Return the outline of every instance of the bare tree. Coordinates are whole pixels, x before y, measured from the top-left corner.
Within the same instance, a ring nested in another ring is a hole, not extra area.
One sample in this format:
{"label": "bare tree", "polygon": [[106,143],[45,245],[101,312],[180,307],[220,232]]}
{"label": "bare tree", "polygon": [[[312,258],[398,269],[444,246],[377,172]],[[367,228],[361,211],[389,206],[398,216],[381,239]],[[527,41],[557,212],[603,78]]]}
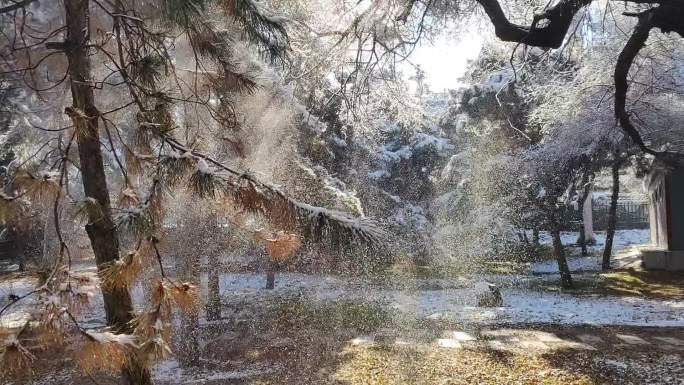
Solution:
{"label": "bare tree", "polygon": [[[670,157],[674,155],[648,147],[644,141],[641,134],[632,122],[626,104],[629,86],[628,76],[634,60],[646,43],[652,29],[659,29],[665,33],[674,32],[684,37],[684,4],[674,0],[628,0],[624,3],[647,5],[646,9],[636,13],[625,12],[625,15],[637,17],[638,22],[617,59],[614,73],[615,93],[614,110],[615,116],[621,127],[637,146],[646,153],[663,157]],[[541,48],[559,48],[568,34],[576,14],[582,9],[593,2],[593,0],[561,0],[541,12],[534,15],[531,25],[527,26],[518,25],[509,21],[504,12],[499,0],[476,0],[482,7],[494,26],[497,37],[504,41],[515,42]]]}

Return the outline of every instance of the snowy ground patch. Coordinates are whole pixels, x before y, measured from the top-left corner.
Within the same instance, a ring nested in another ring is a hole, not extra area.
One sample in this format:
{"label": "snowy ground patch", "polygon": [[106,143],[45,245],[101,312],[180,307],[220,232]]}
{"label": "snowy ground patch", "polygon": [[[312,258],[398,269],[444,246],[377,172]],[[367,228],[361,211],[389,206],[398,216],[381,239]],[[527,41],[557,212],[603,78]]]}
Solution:
{"label": "snowy ground patch", "polygon": [[209,382],[214,383],[218,381],[229,383],[245,381],[275,372],[278,368],[277,366],[255,365],[242,365],[241,369],[237,370],[227,370],[223,371],[198,369],[190,370],[184,370],[175,359],[170,359],[155,365],[153,372],[153,376],[156,382],[163,384],[201,384]]}
{"label": "snowy ground patch", "polygon": [[[605,232],[595,232],[595,237],[596,243],[588,248],[590,253],[594,253],[599,256],[579,257],[568,257],[568,263],[571,271],[601,271],[601,254],[605,245]],[[617,230],[615,234],[613,246],[613,254],[624,250],[632,246],[650,244],[650,229],[633,229],[631,230]],[[546,261],[531,264],[531,271],[534,273],[558,273],[558,267],[556,261]],[[564,245],[574,247],[579,234],[576,232],[561,232],[561,240]],[[551,245],[551,235],[547,232],[540,232],[540,243],[547,245]]]}
{"label": "snowy ground patch", "polygon": [[395,310],[397,314],[422,318],[445,319],[459,322],[481,324],[514,323],[558,323],[573,325],[684,326],[684,301],[676,300],[669,301],[634,297],[592,296],[577,296],[566,293],[554,293],[528,290],[518,287],[501,287],[504,306],[492,308],[476,307],[476,281],[466,287],[455,286],[432,289],[418,287],[414,289],[390,290],[370,284],[362,284],[357,280],[347,280],[336,277],[324,277],[285,273],[276,275],[276,290],[263,290],[265,277],[261,275],[238,273],[228,273],[221,276],[221,293],[224,303],[250,303],[266,301],[291,295],[303,297],[319,303],[338,300],[379,302]]}
{"label": "snowy ground patch", "polygon": [[[613,251],[616,252],[633,245],[650,244],[650,229],[630,229],[628,230],[616,230],[613,242]],[[602,252],[605,245],[606,235],[605,231],[594,232],[595,244],[588,246],[589,252]],[[561,240],[564,245],[570,247],[576,247],[579,236],[578,232],[564,232],[561,232]],[[552,238],[550,233],[546,231],[541,231],[539,235],[541,244],[551,246],[552,244]],[[527,237],[531,238],[531,232],[529,232]]]}

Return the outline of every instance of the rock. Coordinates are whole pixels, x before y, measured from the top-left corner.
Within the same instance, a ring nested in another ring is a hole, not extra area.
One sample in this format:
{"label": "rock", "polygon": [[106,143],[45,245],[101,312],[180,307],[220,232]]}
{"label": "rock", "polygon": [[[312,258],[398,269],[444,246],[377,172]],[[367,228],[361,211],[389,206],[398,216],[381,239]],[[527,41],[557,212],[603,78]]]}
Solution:
{"label": "rock", "polygon": [[499,288],[495,285],[491,283],[486,282],[482,285],[477,285],[476,288],[479,291],[476,293],[477,305],[479,307],[499,307],[503,306],[503,300]]}

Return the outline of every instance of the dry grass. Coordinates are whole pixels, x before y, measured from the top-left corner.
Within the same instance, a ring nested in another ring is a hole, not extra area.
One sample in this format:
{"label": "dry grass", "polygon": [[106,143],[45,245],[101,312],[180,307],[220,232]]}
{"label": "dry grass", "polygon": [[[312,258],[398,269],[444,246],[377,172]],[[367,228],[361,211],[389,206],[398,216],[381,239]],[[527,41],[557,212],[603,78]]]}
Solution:
{"label": "dry grass", "polygon": [[642,296],[652,298],[663,298],[667,299],[684,298],[684,274],[664,271],[652,271],[629,269],[629,270],[603,274],[600,275],[604,279],[604,283],[607,293],[615,295],[631,295]]}
{"label": "dry grass", "polygon": [[574,289],[560,289],[560,279],[556,277],[550,279],[536,280],[531,282],[528,288],[544,291],[564,292],[577,295],[596,295],[626,297],[640,297],[660,299],[684,299],[684,276],[680,273],[661,271],[652,271],[630,269],[605,273],[593,273],[577,274],[573,276]]}
{"label": "dry grass", "polygon": [[279,304],[273,310],[271,324],[277,329],[283,331],[298,329],[316,329],[330,331],[330,330],[351,329],[360,332],[369,332],[392,323],[393,313],[381,304],[372,302],[356,302],[341,300],[318,306],[305,301],[295,300]]}
{"label": "dry grass", "polygon": [[300,383],[304,379],[310,384],[367,385],[404,384],[419,385],[446,384],[480,384],[503,385],[509,384],[570,385],[589,385],[617,383],[604,376],[601,370],[593,364],[593,353],[579,352],[565,352],[531,355],[480,349],[444,349],[432,344],[378,347],[366,347],[342,345],[337,352],[329,350],[331,346],[327,346],[325,351],[311,351],[317,345],[312,343],[306,351],[310,356],[316,357],[312,365],[294,365],[285,361],[284,370],[273,376],[262,377],[254,383],[271,385]]}
{"label": "dry grass", "polygon": [[519,384],[576,385],[589,385],[598,383],[592,376],[556,367],[551,360],[542,356],[515,355],[493,351],[442,349],[430,344],[420,346],[379,348],[367,349],[355,347],[344,352],[349,358],[339,369],[335,376],[339,380],[351,385],[360,384]]}

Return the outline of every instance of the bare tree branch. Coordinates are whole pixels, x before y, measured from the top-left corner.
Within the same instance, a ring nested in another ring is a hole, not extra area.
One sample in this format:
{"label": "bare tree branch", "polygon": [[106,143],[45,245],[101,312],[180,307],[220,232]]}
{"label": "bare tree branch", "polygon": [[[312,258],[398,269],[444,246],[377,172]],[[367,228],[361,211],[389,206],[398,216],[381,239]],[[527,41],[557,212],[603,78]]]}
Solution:
{"label": "bare tree branch", "polygon": [[628,87],[628,77],[629,71],[635,59],[639,52],[644,46],[649,36],[650,30],[654,27],[650,17],[646,16],[642,16],[619,56],[615,68],[614,76],[615,88],[615,115],[620,125],[633,141],[638,146],[645,152],[656,156],[657,152],[647,147],[644,142],[639,132],[632,123],[626,110],[626,102]]}
{"label": "bare tree branch", "polygon": [[14,2],[10,5],[0,8],[0,14],[8,13],[25,7],[38,0],[21,0],[23,1]]}
{"label": "bare tree branch", "polygon": [[[576,13],[585,6],[591,3],[594,0],[561,0],[559,3],[540,14],[535,14],[533,22],[531,26],[523,26],[509,22],[498,0],[477,0],[481,5],[495,28],[495,33],[498,38],[504,41],[523,43],[532,46],[544,48],[559,48],[562,44]],[[542,27],[536,27],[540,20],[548,20],[548,23]]]}
{"label": "bare tree branch", "polygon": [[[634,126],[626,109],[626,103],[628,87],[628,76],[635,59],[639,52],[645,45],[651,29],[658,28],[664,33],[677,32],[680,36],[684,36],[684,5],[681,1],[667,0],[625,0],[625,2],[640,4],[650,4],[655,6],[639,13],[625,13],[625,15],[638,17],[639,21],[618,58],[615,69],[614,76],[616,90],[615,105],[615,115],[620,125],[626,133],[640,149],[646,153],[663,157],[668,154],[647,147],[638,129]],[[543,12],[534,16],[532,24],[528,27],[511,23],[506,16],[498,0],[477,0],[482,6],[495,28],[496,36],[503,41],[516,42],[543,48],[559,48],[565,39],[574,17],[580,9],[590,4],[594,0],[560,0],[557,4]],[[543,20],[547,21],[543,27],[536,27]]]}
{"label": "bare tree branch", "polygon": [[682,37],[684,30],[684,9],[681,5],[673,6],[668,5],[652,8],[637,15],[638,23],[617,59],[614,75],[615,89],[615,115],[621,127],[638,147],[646,153],[656,156],[662,156],[666,154],[647,147],[638,129],[634,126],[626,109],[627,94],[629,86],[628,76],[635,59],[648,40],[651,29],[659,28],[664,32],[678,32]]}

